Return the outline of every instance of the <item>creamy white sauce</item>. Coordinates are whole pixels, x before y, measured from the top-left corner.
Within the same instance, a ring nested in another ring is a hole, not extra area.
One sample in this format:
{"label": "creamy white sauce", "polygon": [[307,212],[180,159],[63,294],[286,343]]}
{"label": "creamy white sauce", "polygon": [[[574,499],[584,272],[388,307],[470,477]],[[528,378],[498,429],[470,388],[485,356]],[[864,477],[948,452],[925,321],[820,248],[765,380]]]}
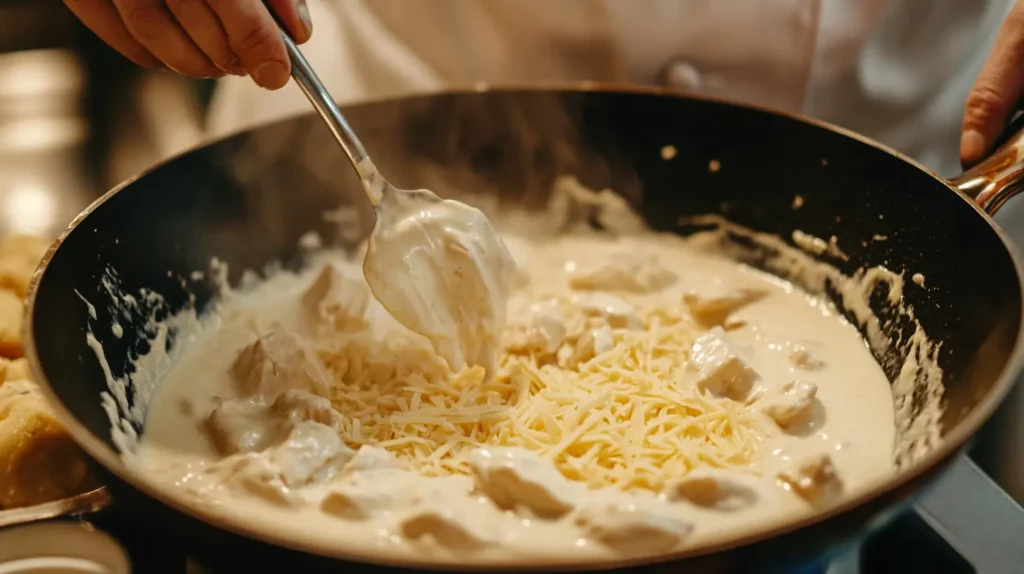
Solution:
{"label": "creamy white sauce", "polygon": [[493,374],[497,359],[497,341],[504,326],[507,302],[516,269],[515,262],[487,219],[479,210],[458,201],[421,198],[404,192],[395,195],[378,210],[378,218],[368,246],[363,266],[364,275],[375,296],[401,324],[428,339],[437,353],[457,372],[468,364],[481,366]]}
{"label": "creamy white sauce", "polygon": [[459,371],[467,364],[481,366],[491,375],[496,367],[498,339],[504,327],[506,307],[516,268],[507,248],[482,212],[462,202],[440,198],[428,190],[399,190],[389,186],[367,157],[357,165],[368,195],[376,210],[376,221],[366,249],[363,266],[364,276],[375,297],[400,324],[426,338],[453,370]]}
{"label": "creamy white sauce", "polygon": [[[674,478],[663,492],[596,490],[564,479],[549,462],[521,448],[481,448],[471,455],[474,476],[423,477],[379,448],[363,447],[357,455],[337,438],[337,418],[345,415],[330,408],[327,374],[300,344],[300,336],[262,333],[311,332],[302,324],[313,292],[325,297],[324,278],[337,272],[336,295],[355,292],[361,284],[357,265],[338,256],[329,265],[296,276],[281,274],[247,294],[234,297],[221,310],[218,324],[198,335],[163,382],[151,406],[136,461],[154,479],[185,491],[196,505],[272,527],[275,534],[311,541],[344,552],[373,552],[454,560],[467,554],[483,560],[518,561],[640,555],[698,546],[784,517],[807,514],[886,477],[893,470],[894,414],[889,383],[853,328],[814,299],[786,283],[734,263],[692,251],[676,236],[611,240],[595,237],[567,238],[535,245],[520,237],[514,241],[529,283],[512,295],[510,309],[534,308],[518,318],[543,318],[548,296],[573,295],[582,307],[609,317],[609,323],[629,328],[633,311],[624,297],[639,305],[689,296],[691,303],[732,308],[729,334],[716,327],[693,350],[699,385],[707,381],[709,391],[751,400],[751,410],[776,423],[764,434],[762,453],[752,467],[759,475],[725,469]],[[348,307],[382,338],[409,335],[365,295]],[[615,284],[623,296],[569,289],[574,282],[590,288]],[[624,265],[631,273],[613,271]]]}
{"label": "creamy white sauce", "polygon": [[[913,461],[937,441],[938,401],[912,410],[908,397],[921,385],[941,399],[941,373],[934,364],[934,350],[921,329],[907,342],[884,339],[866,300],[878,283],[889,285],[891,304],[901,310],[901,279],[884,270],[868,270],[852,279],[767,237],[751,233],[746,237],[774,252],[772,265],[817,292],[827,279],[837,286],[877,352],[906,343],[914,348],[892,388],[858,331],[824,302],[787,282],[723,258],[725,235],[747,233],[718,220],[720,230],[685,240],[673,235],[604,236],[585,233],[559,237],[504,236],[519,268],[505,284],[510,291],[504,347],[511,336],[570,365],[608,350],[616,333],[641,329],[644,309],[669,302],[687,305],[703,333],[692,344],[690,373],[681,382],[746,408],[761,424],[759,455],[742,467],[705,468],[666,477],[659,490],[594,488],[564,478],[550,461],[524,448],[493,442],[467,452],[468,474],[426,477],[383,448],[342,443],[337,430],[346,424],[344,402],[332,389],[331,372],[319,361],[339,339],[324,339],[324,332],[369,332],[376,339],[422,349],[426,371],[439,368],[430,358],[439,345],[409,331],[371,298],[357,262],[340,253],[325,254],[301,274],[278,273],[242,292],[226,292],[217,311],[198,325],[187,310],[170,324],[185,335],[171,362],[160,347],[139,362],[149,370],[131,382],[108,376],[111,390],[107,403],[126,461],[181,501],[256,533],[326,554],[390,562],[543,564],[594,562],[691,549],[739,538],[813,513],[881,483],[894,471],[901,455]],[[636,232],[637,219],[616,195],[588,193],[570,180],[554,198],[549,214],[575,213]],[[573,334],[552,297],[579,310],[592,321],[574,344],[575,357],[559,355]],[[124,404],[124,386],[144,384],[143,406]],[[806,236],[797,244],[815,253],[823,242]],[[134,436],[126,419],[146,424],[141,440]],[[102,347],[90,334],[90,343],[105,366]],[[600,203],[610,208],[586,213]]]}
{"label": "creamy white sauce", "polygon": [[838,240],[834,235],[827,241],[817,237],[812,236],[799,230],[795,230],[792,234],[792,238],[795,244],[802,249],[810,253],[817,255],[825,254],[843,260],[847,260],[848,256],[838,247]]}

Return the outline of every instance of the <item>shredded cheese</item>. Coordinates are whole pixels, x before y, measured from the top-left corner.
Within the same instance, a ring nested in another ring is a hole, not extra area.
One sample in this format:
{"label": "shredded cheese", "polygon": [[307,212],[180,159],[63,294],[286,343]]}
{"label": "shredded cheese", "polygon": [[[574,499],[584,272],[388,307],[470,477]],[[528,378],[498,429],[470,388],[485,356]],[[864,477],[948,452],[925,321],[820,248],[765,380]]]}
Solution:
{"label": "shredded cheese", "polygon": [[[528,449],[551,461],[563,475],[593,487],[661,489],[667,481],[700,467],[746,469],[760,452],[761,419],[742,403],[705,394],[697,389],[689,366],[691,344],[704,330],[683,305],[652,305],[640,311],[643,330],[613,329],[611,348],[581,363],[560,365],[555,355],[524,345],[506,345],[496,377],[486,381],[482,368],[471,367],[455,373],[414,338],[375,340],[363,331],[344,333],[321,340],[320,356],[336,379],[331,400],[343,416],[342,439],[352,447],[369,444],[388,449],[426,475],[469,474],[468,453],[481,446],[516,446]],[[563,344],[571,347],[579,342],[578,332]],[[578,331],[595,321],[577,321]]]}

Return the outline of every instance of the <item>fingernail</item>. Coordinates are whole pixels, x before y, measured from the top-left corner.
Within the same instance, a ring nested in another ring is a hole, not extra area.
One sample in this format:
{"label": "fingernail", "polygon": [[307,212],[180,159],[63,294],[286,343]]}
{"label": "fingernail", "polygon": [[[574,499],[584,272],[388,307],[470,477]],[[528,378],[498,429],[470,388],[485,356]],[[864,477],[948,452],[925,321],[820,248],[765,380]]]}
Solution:
{"label": "fingernail", "polygon": [[283,64],[275,60],[270,60],[261,64],[253,71],[252,75],[253,79],[259,86],[270,89],[276,89],[285,85],[288,80],[288,74],[287,70]]}
{"label": "fingernail", "polygon": [[972,129],[963,133],[960,144],[960,152],[962,160],[971,161],[980,158],[985,152],[986,145],[984,138],[980,132]]}
{"label": "fingernail", "polygon": [[234,57],[224,68],[225,71],[233,75],[243,77],[247,75],[247,73],[237,57]]}
{"label": "fingernail", "polygon": [[313,27],[312,24],[311,17],[308,6],[304,0],[300,0],[297,4],[297,12],[305,27],[305,39],[307,39],[311,36]]}

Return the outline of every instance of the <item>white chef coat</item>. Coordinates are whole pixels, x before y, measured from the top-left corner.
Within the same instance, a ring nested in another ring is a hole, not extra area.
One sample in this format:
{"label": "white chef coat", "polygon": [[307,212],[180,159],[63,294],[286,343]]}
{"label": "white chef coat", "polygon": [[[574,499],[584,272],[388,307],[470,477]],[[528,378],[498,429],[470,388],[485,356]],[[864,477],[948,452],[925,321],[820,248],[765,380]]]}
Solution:
{"label": "white chef coat", "polygon": [[[669,84],[679,88],[800,112],[848,127],[904,152],[946,176],[958,173],[959,136],[964,101],[1013,0],[308,0],[316,32],[303,50],[333,95],[342,103],[485,82],[496,84],[583,80]],[[246,78],[222,79],[211,106],[208,130],[213,137],[286,116],[309,112],[309,105],[294,83],[276,92],[262,91]],[[1024,199],[1008,205],[996,219],[1024,246]],[[1024,475],[1008,478],[1024,498]],[[1024,437],[1024,417],[1020,417],[1015,432]]]}
{"label": "white chef coat", "polygon": [[[958,147],[963,104],[1011,0],[308,0],[316,32],[303,50],[333,95],[343,103],[482,82],[497,84],[584,80],[662,84],[803,113],[845,126],[904,152],[946,176],[959,172]],[[213,137],[310,110],[302,94],[294,84],[276,92],[261,91],[247,79],[230,77],[220,82],[211,106],[208,128]],[[997,220],[1024,246],[1024,200],[1007,207]]]}

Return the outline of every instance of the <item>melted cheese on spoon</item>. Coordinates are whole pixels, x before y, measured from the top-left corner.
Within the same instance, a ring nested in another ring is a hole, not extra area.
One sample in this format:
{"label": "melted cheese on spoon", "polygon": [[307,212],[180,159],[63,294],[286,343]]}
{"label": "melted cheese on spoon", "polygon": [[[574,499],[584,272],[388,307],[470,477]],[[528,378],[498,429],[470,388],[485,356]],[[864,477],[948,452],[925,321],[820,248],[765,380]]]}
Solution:
{"label": "melted cheese on spoon", "polygon": [[436,352],[445,360],[453,371],[459,371],[468,364],[483,366],[489,375],[494,373],[497,361],[498,342],[505,323],[507,302],[516,266],[507,248],[482,212],[465,204],[451,200],[443,200],[426,190],[394,194],[378,208],[378,217],[363,264],[365,278],[376,298],[399,323],[428,339]]}

